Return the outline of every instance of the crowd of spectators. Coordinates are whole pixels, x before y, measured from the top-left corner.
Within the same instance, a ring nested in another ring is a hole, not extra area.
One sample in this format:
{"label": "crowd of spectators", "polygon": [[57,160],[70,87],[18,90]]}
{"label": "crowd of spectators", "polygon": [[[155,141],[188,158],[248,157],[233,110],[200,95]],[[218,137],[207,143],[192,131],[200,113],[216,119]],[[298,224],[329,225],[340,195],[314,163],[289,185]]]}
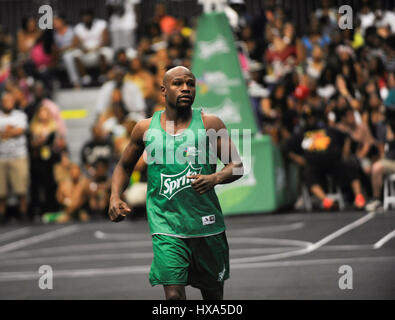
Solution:
{"label": "crowd of spectators", "polygon": [[[157,3],[150,23],[139,22],[137,11],[138,0],[107,0],[108,20],[96,18],[94,10],[82,10],[79,23],[71,26],[62,14],[55,14],[52,30],[39,30],[35,17],[24,18],[15,38],[0,28],[0,84],[1,100],[0,123],[0,220],[4,222],[11,195],[17,200],[19,216],[22,221],[39,217],[45,221],[66,222],[73,218],[84,221],[105,216],[108,202],[111,170],[125,147],[136,122],[165,107],[160,87],[164,73],[172,66],[183,65],[190,68],[195,34],[194,19],[188,20],[167,15],[164,3]],[[381,206],[381,192],[384,174],[395,171],[395,13],[380,8],[380,1],[373,6],[363,0],[360,11],[354,12],[352,29],[341,30],[338,25],[340,14],[330,1],[323,0],[319,8],[311,13],[307,30],[298,35],[288,12],[274,1],[267,1],[260,17],[251,15],[242,1],[230,1],[225,8],[235,39],[253,110],[262,133],[270,135],[274,143],[279,145],[286,158],[300,165],[304,182],[326,210],[334,209],[337,203],[326,195],[325,182],[328,176],[348,191],[356,208],[374,210]],[[87,86],[100,86],[96,107],[97,116],[91,130],[92,135],[82,148],[80,163],[72,163],[67,146],[67,131],[58,106],[51,98],[56,87],[54,83],[80,90]],[[138,207],[144,203],[145,163],[139,160],[126,195],[130,205]]]}

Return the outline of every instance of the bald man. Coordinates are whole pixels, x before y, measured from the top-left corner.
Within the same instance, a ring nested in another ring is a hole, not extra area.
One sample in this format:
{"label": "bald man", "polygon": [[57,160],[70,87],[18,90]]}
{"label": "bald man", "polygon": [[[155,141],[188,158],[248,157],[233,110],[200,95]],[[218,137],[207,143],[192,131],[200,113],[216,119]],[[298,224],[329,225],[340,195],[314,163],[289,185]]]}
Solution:
{"label": "bald man", "polygon": [[[121,221],[131,210],[121,198],[135,165],[145,150],[147,154],[148,176],[147,201],[147,215],[153,243],[154,256],[149,277],[151,285],[163,285],[166,299],[177,300],[186,299],[185,286],[190,285],[201,290],[203,299],[222,300],[224,283],[229,276],[229,251],[222,212],[214,187],[219,184],[231,183],[243,175],[243,165],[222,121],[216,116],[203,113],[201,109],[192,108],[195,96],[196,78],[189,69],[180,66],[168,70],[164,76],[161,91],[165,99],[165,110],[156,112],[151,118],[142,120],[134,127],[129,143],[122,155],[113,173],[109,213],[111,220],[115,222]],[[218,157],[223,162],[224,168],[216,173],[216,163]],[[221,133],[215,136],[214,148],[210,133]]]}

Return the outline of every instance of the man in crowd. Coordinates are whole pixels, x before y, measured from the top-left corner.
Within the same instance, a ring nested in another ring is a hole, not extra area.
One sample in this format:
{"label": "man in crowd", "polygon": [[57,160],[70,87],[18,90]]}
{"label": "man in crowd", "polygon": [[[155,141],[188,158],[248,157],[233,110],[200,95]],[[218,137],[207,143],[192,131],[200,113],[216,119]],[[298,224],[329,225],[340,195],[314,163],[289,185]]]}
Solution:
{"label": "man in crowd", "polygon": [[10,194],[8,187],[8,183],[10,183],[12,190],[19,200],[19,211],[23,220],[27,220],[27,196],[29,181],[29,169],[27,143],[25,132],[28,126],[27,116],[21,111],[15,109],[15,100],[12,94],[5,92],[1,97],[0,126],[0,221],[5,223],[6,205],[7,198]]}

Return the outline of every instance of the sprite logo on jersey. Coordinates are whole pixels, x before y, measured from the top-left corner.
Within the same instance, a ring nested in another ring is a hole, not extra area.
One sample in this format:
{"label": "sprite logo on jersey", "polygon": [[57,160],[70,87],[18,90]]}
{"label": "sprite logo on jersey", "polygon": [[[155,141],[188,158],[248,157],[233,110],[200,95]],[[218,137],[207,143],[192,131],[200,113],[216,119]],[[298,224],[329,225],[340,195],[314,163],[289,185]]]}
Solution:
{"label": "sprite logo on jersey", "polygon": [[187,167],[181,172],[177,174],[173,175],[169,175],[161,173],[161,186],[159,194],[165,197],[169,200],[176,194],[180,191],[191,186],[192,179],[187,179],[187,176],[191,176],[196,175],[201,173],[202,168],[194,168],[190,162]]}

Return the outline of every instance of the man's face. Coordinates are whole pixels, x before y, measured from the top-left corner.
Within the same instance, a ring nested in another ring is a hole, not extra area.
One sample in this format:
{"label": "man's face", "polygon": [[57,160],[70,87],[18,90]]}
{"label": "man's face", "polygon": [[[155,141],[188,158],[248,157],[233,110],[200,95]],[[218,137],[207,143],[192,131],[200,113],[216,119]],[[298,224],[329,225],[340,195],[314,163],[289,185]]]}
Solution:
{"label": "man's face", "polygon": [[15,100],[13,96],[10,94],[8,93],[3,96],[1,101],[2,103],[2,107],[5,112],[9,112],[14,108],[15,104]]}
{"label": "man's face", "polygon": [[164,82],[162,88],[162,94],[165,98],[168,106],[175,108],[190,108],[194,101],[196,90],[195,86],[196,82],[194,75],[190,71],[186,69],[177,69],[166,77],[165,76]]}
{"label": "man's face", "polygon": [[82,16],[82,21],[86,26],[90,28],[90,27],[92,24],[93,20],[93,16],[86,14]]}

